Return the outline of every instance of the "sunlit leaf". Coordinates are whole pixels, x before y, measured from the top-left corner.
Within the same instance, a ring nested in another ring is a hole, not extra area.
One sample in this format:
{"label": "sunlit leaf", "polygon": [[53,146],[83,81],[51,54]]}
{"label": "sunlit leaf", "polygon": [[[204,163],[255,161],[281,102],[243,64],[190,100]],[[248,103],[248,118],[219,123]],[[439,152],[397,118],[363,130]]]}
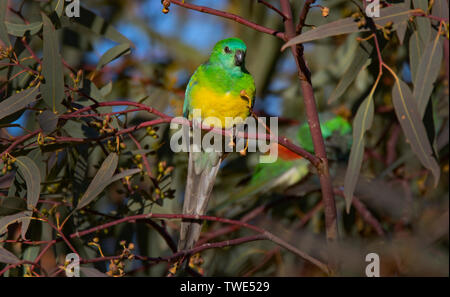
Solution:
{"label": "sunlit leaf", "polygon": [[433,156],[433,152],[427,136],[426,130],[419,112],[418,110],[417,103],[412,93],[407,84],[402,81],[397,79],[392,92],[392,99],[396,114],[407,140],[411,146],[412,149],[424,167],[425,167],[431,171],[434,177],[435,185],[436,186],[439,180],[440,174],[440,168]]}
{"label": "sunlit leaf", "polygon": [[78,206],[77,204],[77,209],[81,209],[88,204],[93,200],[111,183],[111,179],[113,176],[118,164],[118,155],[114,153],[110,153],[107,157],[102,164],[100,168],[91,182],[88,188],[80,200]]}
{"label": "sunlit leaf", "polygon": [[438,35],[432,42],[428,43],[422,56],[417,70],[417,74],[414,81],[414,97],[417,101],[419,114],[423,117],[428,102],[433,90],[434,84],[439,74],[439,70],[441,66],[441,63],[443,55],[443,45],[441,40]]}
{"label": "sunlit leaf", "polygon": [[44,100],[53,112],[58,112],[60,113],[64,111],[64,107],[61,103],[65,96],[64,91],[64,82],[63,67],[60,54],[59,53],[59,44],[56,32],[53,25],[48,17],[44,14],[42,14],[44,24],[43,35],[43,59],[42,72],[46,82],[41,87],[42,95]]}
{"label": "sunlit leaf", "polygon": [[6,99],[0,103],[0,120],[7,116],[12,114],[24,108],[35,101],[37,96],[39,92],[39,87],[37,86],[15,94]]}
{"label": "sunlit leaf", "polygon": [[359,107],[353,122],[353,141],[348,164],[344,181],[344,191],[347,213],[349,212],[354,192],[359,176],[364,154],[365,144],[365,133],[372,125],[374,113],[374,108],[372,92],[363,102]]}

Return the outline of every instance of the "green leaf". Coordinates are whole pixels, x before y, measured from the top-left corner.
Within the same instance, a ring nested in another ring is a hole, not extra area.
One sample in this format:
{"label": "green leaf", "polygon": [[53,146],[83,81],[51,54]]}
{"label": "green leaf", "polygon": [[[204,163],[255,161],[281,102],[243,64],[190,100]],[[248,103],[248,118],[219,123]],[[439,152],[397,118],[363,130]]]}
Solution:
{"label": "green leaf", "polygon": [[55,3],[56,1],[54,9],[56,13],[59,16],[57,17],[61,17],[63,13],[64,8],[64,4],[65,0],[56,0]]}
{"label": "green leaf", "polygon": [[100,90],[101,93],[103,97],[105,97],[111,93],[113,85],[111,80],[109,83],[103,86]]}
{"label": "green leaf", "polygon": [[419,34],[419,36],[423,43],[426,44],[429,42],[431,35],[431,22],[428,18],[422,17],[417,17],[415,21],[417,26],[417,30]]}
{"label": "green leaf", "polygon": [[113,176],[111,179],[110,183],[112,183],[123,178],[128,177],[126,176],[131,176],[140,172],[141,172],[141,169],[137,168],[133,168],[135,169],[129,169],[122,172]]}
{"label": "green leaf", "polygon": [[27,208],[26,202],[22,199],[18,197],[6,197],[0,199],[0,216],[6,216],[10,215],[26,210]]}
{"label": "green leaf", "polygon": [[427,11],[428,7],[428,0],[413,0],[413,4],[414,8],[422,9],[425,13]]}
{"label": "green leaf", "polygon": [[5,19],[7,8],[8,0],[0,0],[0,40],[4,42],[7,47],[11,45],[8,35],[7,30],[7,28],[5,24]]}
{"label": "green leaf", "polygon": [[34,262],[37,256],[38,256],[41,249],[41,247],[39,246],[30,246],[26,247],[23,253],[23,260],[28,260],[26,261]]}
{"label": "green leaf", "polygon": [[[27,157],[22,156],[15,159],[18,167],[18,171],[21,175],[25,181],[27,190],[27,207],[29,211],[25,213],[31,216],[32,212],[35,208],[38,202],[40,194],[40,188],[41,178],[40,171],[34,161]],[[24,239],[29,226],[30,220],[22,220],[22,238]]]}
{"label": "green leaf", "polygon": [[110,153],[104,161],[82,197],[79,202],[76,209],[80,209],[87,205],[101,193],[110,183],[118,164],[118,155],[114,153]]}
{"label": "green leaf", "polygon": [[102,55],[97,66],[97,70],[102,68],[107,64],[123,55],[129,54],[131,52],[130,49],[130,44],[124,43],[125,44],[120,44],[110,49]]}
{"label": "green leaf", "polygon": [[448,24],[449,14],[448,0],[435,0],[432,9],[432,15],[441,18],[446,19]]}
{"label": "green leaf", "polygon": [[[404,37],[405,37],[408,26],[408,22],[407,21],[403,21],[397,25],[397,28],[396,33],[400,43],[402,45],[404,41]],[[411,0],[405,0],[405,1],[403,4],[405,8],[406,9],[410,9],[411,5]]]}
{"label": "green leaf", "polygon": [[46,110],[39,114],[38,119],[39,125],[43,131],[47,135],[51,133],[56,129],[58,121],[58,116],[52,112],[48,110]]}
{"label": "green leaf", "polygon": [[421,59],[421,57],[424,51],[425,45],[421,39],[420,39],[418,31],[413,31],[413,32],[410,38],[409,45],[409,53],[410,65],[412,81],[415,81],[415,79]]}
{"label": "green leaf", "polygon": [[439,180],[440,174],[440,168],[433,156],[433,152],[427,136],[426,130],[419,112],[418,110],[417,103],[408,85],[401,80],[397,78],[396,82],[393,88],[392,95],[393,103],[396,114],[407,140],[411,146],[412,149],[424,167],[430,170],[434,177],[436,187]]}
{"label": "green leaf", "polygon": [[95,84],[95,83],[87,79],[84,79],[83,82],[82,89],[81,89],[84,94],[88,95],[94,99],[100,102],[103,102],[104,100],[103,94],[102,93]]}
{"label": "green leaf", "polygon": [[61,103],[65,96],[64,89],[64,82],[63,67],[61,57],[59,53],[59,44],[57,35],[51,20],[46,15],[42,13],[43,23],[44,21],[43,38],[43,59],[42,72],[46,82],[42,86],[42,95],[44,100],[53,112],[57,112],[61,113],[65,110]]}
{"label": "green leaf", "polygon": [[354,191],[358,180],[363,159],[365,144],[365,137],[364,139],[365,132],[369,130],[372,125],[374,113],[373,94],[372,92],[363,102],[359,107],[353,122],[353,141],[344,181],[344,193],[347,213],[349,213]]}
{"label": "green leaf", "polygon": [[349,67],[347,69],[336,87],[333,91],[328,100],[329,104],[340,98],[345,91],[355,79],[370,57],[374,48],[366,41],[360,42],[360,44]]}
{"label": "green leaf", "polygon": [[13,264],[20,262],[20,259],[15,256],[15,255],[4,248],[0,246],[0,263]]}
{"label": "green leaf", "polygon": [[443,55],[443,44],[438,35],[434,40],[427,45],[419,63],[416,76],[414,82],[414,90],[413,94],[415,99],[417,100],[418,110],[422,119],[427,105],[433,90],[434,83],[438,77],[441,66]]}
{"label": "green leaf", "polygon": [[133,44],[128,38],[123,35],[101,17],[90,11],[82,6],[80,6],[80,17],[74,18],[63,18],[63,25],[69,25],[72,21],[82,26],[99,35],[107,38],[118,43],[124,43]]}
{"label": "green leaf", "polygon": [[14,94],[0,103],[0,120],[7,116],[12,114],[24,108],[35,101],[38,93],[39,93],[39,86],[35,86],[37,87],[27,89],[19,93]]}
{"label": "green leaf", "polygon": [[3,22],[6,26],[8,33],[14,36],[18,37],[22,37],[28,33],[29,35],[33,35],[37,33],[41,30],[43,23],[41,22],[35,22],[28,24],[21,24],[11,23],[7,21]]}
{"label": "green leaf", "polygon": [[[347,18],[322,25],[316,28],[301,34],[291,39],[283,45],[281,50],[283,50],[290,46],[328,37],[356,32],[362,32],[371,30],[365,27],[359,29],[357,22],[351,17]],[[380,17],[373,18],[373,20],[376,25],[383,26],[390,22],[394,23],[393,29],[395,30],[400,23],[407,21],[411,13],[411,11],[405,8],[403,4],[394,5],[380,10]]]}

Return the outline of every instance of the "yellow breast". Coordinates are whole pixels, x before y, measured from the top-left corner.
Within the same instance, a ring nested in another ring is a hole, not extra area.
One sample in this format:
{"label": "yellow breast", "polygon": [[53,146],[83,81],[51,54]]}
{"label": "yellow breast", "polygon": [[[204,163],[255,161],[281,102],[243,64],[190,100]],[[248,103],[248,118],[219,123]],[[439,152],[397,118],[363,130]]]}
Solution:
{"label": "yellow breast", "polygon": [[228,93],[221,94],[218,92],[205,87],[196,87],[191,94],[191,105],[193,109],[201,109],[201,117],[205,122],[207,124],[217,127],[214,121],[206,119],[209,117],[217,118],[223,128],[230,128],[230,121],[224,120],[227,118],[241,118],[244,120],[250,115],[250,103],[239,95]]}

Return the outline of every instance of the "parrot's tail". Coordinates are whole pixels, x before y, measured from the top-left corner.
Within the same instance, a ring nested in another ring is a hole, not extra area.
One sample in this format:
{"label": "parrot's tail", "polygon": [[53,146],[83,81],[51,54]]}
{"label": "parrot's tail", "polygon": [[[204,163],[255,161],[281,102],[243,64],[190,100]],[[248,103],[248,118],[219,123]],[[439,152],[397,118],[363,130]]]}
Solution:
{"label": "parrot's tail", "polygon": [[[222,160],[222,153],[214,152],[194,152],[190,151],[189,155],[188,174],[185,192],[183,208],[183,214],[196,215],[205,215],[211,192]],[[180,236],[178,244],[178,251],[191,249],[199,239],[202,227],[202,221],[183,219],[181,225]]]}

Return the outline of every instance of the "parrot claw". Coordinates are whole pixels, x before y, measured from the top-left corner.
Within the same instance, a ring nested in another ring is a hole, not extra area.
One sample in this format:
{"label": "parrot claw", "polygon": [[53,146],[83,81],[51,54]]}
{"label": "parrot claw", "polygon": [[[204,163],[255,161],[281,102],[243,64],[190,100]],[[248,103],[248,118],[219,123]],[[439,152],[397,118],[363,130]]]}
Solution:
{"label": "parrot claw", "polygon": [[241,98],[242,98],[248,101],[248,106],[251,111],[252,107],[252,101],[245,90],[241,90],[240,94]]}
{"label": "parrot claw", "polygon": [[245,148],[240,151],[240,153],[242,156],[246,156],[248,148],[249,141],[247,138]]}

